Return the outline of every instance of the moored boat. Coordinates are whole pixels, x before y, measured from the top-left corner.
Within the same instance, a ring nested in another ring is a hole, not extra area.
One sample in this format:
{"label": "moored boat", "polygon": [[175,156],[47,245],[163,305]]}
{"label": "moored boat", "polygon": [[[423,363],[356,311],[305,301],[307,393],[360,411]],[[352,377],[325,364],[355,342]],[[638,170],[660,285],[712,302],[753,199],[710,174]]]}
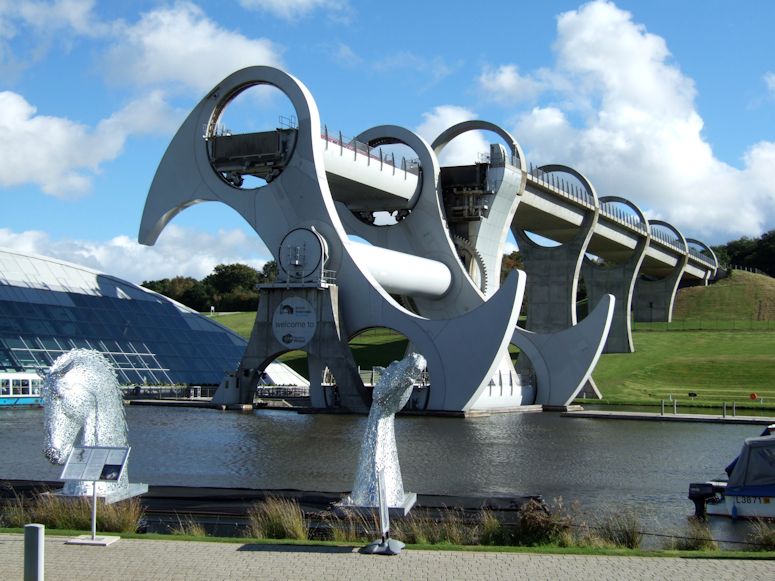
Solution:
{"label": "moored boat", "polygon": [[745,439],[740,455],[726,468],[727,478],[714,479],[707,482],[690,484],[689,497],[695,504],[695,515],[702,518],[706,515],[736,518],[756,518],[775,519],[775,424],[769,426],[761,436]]}
{"label": "moored boat", "polygon": [[0,407],[35,407],[43,405],[42,394],[42,380],[39,375],[33,372],[0,372]]}

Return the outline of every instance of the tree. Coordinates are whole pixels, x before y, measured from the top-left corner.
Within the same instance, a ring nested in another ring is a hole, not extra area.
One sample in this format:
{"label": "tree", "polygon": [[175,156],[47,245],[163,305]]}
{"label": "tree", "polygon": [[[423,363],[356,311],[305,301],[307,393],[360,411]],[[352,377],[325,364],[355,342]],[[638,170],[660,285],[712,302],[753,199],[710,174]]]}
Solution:
{"label": "tree", "polygon": [[169,279],[165,278],[160,280],[152,281],[142,281],[141,286],[148,289],[152,291],[163,295],[168,297],[169,287]]}
{"label": "tree", "polygon": [[213,273],[203,279],[203,283],[212,287],[216,292],[224,294],[240,289],[248,291],[255,291],[256,287],[260,281],[260,274],[256,269],[244,264],[237,263],[227,265],[223,264],[217,265],[214,269]]}
{"label": "tree", "polygon": [[276,261],[270,260],[264,264],[263,269],[262,267],[261,275],[263,278],[262,283],[270,283],[275,281],[277,277],[278,271],[278,267]]}
{"label": "tree", "polygon": [[501,266],[500,280],[503,282],[512,269],[524,269],[524,263],[520,254],[519,251],[516,250],[507,255],[504,255]]}
{"label": "tree", "polygon": [[741,266],[758,269],[771,276],[775,276],[775,230],[770,230],[758,238],[743,237],[725,244],[713,247],[719,261],[723,266]]}

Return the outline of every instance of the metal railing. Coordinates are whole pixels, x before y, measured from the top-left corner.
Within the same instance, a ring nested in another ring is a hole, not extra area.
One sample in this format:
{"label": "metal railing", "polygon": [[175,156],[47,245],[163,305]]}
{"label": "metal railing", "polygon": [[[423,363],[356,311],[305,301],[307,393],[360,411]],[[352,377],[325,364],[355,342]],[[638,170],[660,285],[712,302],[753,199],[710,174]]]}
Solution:
{"label": "metal railing", "polygon": [[592,197],[584,188],[577,184],[566,180],[555,175],[558,172],[545,172],[539,168],[530,164],[528,168],[528,175],[533,181],[538,183],[547,189],[577,203],[581,204],[590,209],[594,208],[594,201]]}
{"label": "metal railing", "polygon": [[327,126],[324,125],[321,135],[325,142],[325,147],[328,151],[331,145],[339,147],[340,156],[348,152],[352,152],[354,161],[359,154],[367,159],[368,165],[373,161],[380,163],[380,169],[391,168],[394,174],[398,171],[403,171],[405,175],[410,174],[419,177],[420,169],[419,159],[415,158],[407,158],[402,156],[398,163],[395,154],[391,152],[390,154],[385,155],[381,148],[377,148],[375,154],[375,149],[367,144],[343,136],[341,130],[335,134],[329,133]]}
{"label": "metal railing", "polygon": [[646,226],[637,215],[624,212],[615,202],[603,202],[600,206],[600,214],[609,220],[617,223],[633,230],[637,230],[641,233],[646,233]]}

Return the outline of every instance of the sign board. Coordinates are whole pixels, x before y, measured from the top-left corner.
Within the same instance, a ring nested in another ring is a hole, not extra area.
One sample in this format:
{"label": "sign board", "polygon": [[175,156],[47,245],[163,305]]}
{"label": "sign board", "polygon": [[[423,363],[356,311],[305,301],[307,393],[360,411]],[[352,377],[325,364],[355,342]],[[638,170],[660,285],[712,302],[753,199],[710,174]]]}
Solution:
{"label": "sign board", "polygon": [[313,307],[309,302],[300,297],[290,297],[283,300],[275,310],[272,320],[272,330],[276,340],[291,350],[303,348],[313,337],[316,329],[317,317]]}
{"label": "sign board", "polygon": [[65,465],[60,480],[93,481],[118,481],[121,477],[125,468],[130,449],[129,447],[79,446],[75,446],[71,452]]}

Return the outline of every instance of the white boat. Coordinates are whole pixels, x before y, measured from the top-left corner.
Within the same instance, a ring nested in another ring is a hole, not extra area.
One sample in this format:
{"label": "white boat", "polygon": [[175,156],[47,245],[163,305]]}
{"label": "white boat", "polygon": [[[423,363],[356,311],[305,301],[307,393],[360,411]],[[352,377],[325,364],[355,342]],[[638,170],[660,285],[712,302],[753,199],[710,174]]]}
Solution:
{"label": "white boat", "polygon": [[754,518],[775,519],[775,423],[767,428],[761,436],[745,439],[740,455],[726,468],[728,479],[717,479],[702,483],[690,483],[689,498],[695,502],[695,514],[702,518],[706,514],[713,516],[724,516],[734,518]]}
{"label": "white boat", "polygon": [[43,402],[41,393],[42,385],[42,380],[39,375],[33,372],[0,372],[0,407],[41,406]]}

